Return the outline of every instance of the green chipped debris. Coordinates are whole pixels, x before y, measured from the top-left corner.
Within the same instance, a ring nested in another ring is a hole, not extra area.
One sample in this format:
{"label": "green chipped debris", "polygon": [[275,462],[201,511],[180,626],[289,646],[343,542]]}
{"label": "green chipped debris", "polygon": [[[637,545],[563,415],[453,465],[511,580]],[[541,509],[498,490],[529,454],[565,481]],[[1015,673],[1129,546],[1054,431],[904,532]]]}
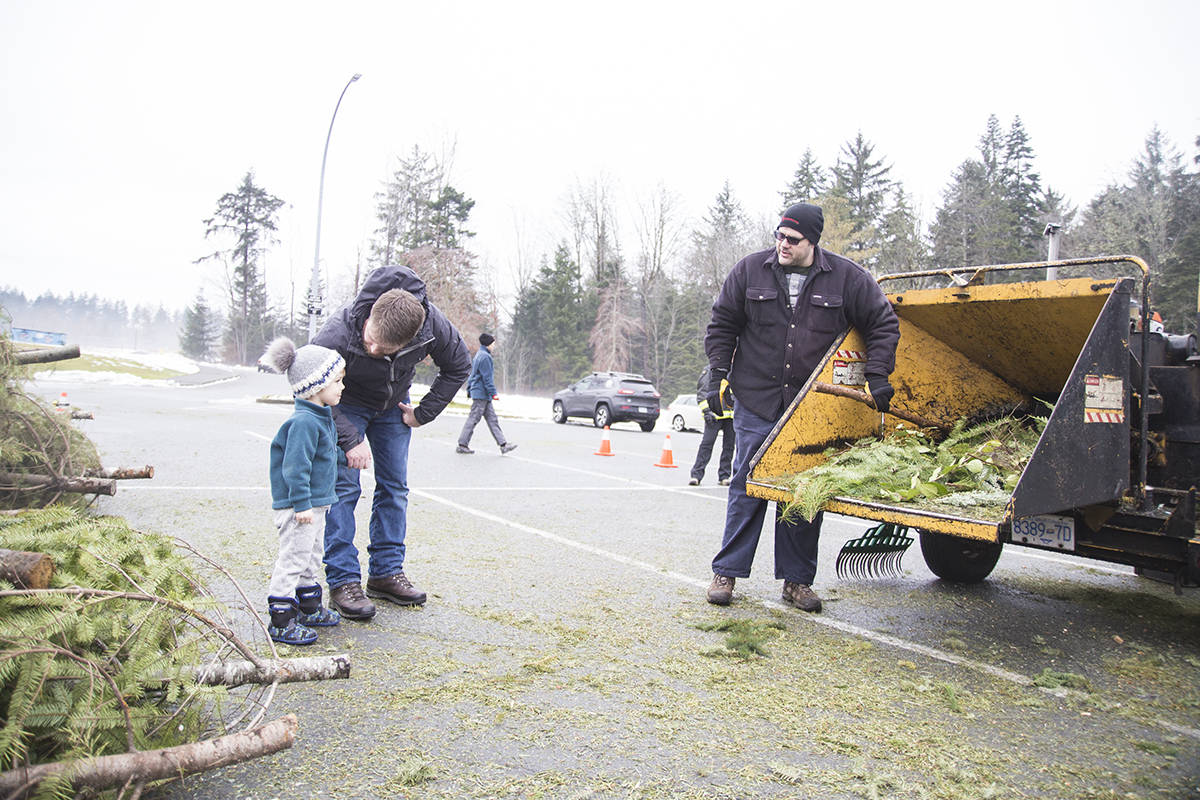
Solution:
{"label": "green chipped debris", "polygon": [[1033,684],[1038,687],[1051,689],[1066,688],[1090,693],[1091,687],[1086,677],[1073,673],[1055,671],[1047,667],[1043,669],[1042,673],[1034,678]]}
{"label": "green chipped debris", "polygon": [[939,444],[925,431],[900,426],[883,439],[864,438],[839,451],[830,449],[825,462],[800,473],[784,477],[780,484],[794,496],[783,512],[790,520],[800,516],[810,520],[832,498],[839,496],[986,519],[999,519],[1046,424],[1046,417],[1007,417],[969,427],[961,420]]}
{"label": "green chipped debris", "polygon": [[[745,659],[753,658],[757,656],[765,657],[769,655],[765,643],[776,636],[785,626],[777,620],[752,620],[727,618],[716,622],[700,623],[694,626],[703,631],[721,631],[727,634],[723,645],[729,653]],[[713,654],[714,651],[709,651],[705,654]]]}

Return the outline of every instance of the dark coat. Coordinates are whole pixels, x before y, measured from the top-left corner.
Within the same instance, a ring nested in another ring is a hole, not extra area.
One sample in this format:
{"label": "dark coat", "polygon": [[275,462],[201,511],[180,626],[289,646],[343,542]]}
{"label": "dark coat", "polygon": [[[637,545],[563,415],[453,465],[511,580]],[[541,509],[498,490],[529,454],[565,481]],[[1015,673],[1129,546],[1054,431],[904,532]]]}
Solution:
{"label": "dark coat", "polygon": [[472,362],[470,375],[467,381],[467,389],[468,395],[472,400],[479,399],[490,399],[498,393],[494,384],[494,368],[493,359],[488,348],[481,345]]}
{"label": "dark coat", "polygon": [[794,311],[789,307],[786,280],[773,247],[747,256],[736,264],[727,277],[713,306],[712,318],[705,337],[705,349],[711,369],[730,369],[730,380],[737,402],[760,417],[775,420],[801,389],[832,344],[852,325],[865,337],[867,351],[866,374],[886,377],[893,371],[899,335],[898,319],[885,295],[871,274],[854,262],[817,247]]}
{"label": "dark coat", "polygon": [[[314,338],[313,343],[336,350],[346,360],[345,390],[340,402],[380,411],[394,406],[408,397],[416,365],[431,356],[439,371],[428,391],[414,411],[417,421],[423,425],[437,417],[451,401],[469,374],[471,361],[464,341],[455,327],[426,296],[425,285],[408,266],[385,266],[371,272],[357,296],[328,320]],[[420,300],[426,311],[425,323],[410,343],[392,356],[374,359],[365,352],[362,340],[363,327],[374,303],[384,292],[397,288],[406,290]],[[338,431],[338,443],[345,451],[363,441],[354,426],[342,417],[334,406],[334,416]]]}

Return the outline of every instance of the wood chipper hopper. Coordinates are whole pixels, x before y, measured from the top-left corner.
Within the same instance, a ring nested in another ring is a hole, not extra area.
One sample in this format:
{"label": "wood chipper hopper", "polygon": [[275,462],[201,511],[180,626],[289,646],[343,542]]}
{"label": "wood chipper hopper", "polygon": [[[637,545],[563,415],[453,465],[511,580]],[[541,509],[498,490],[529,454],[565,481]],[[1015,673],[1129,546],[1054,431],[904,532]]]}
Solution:
{"label": "wood chipper hopper", "polygon": [[[984,419],[1025,410],[1049,418],[1008,499],[986,514],[864,496],[835,496],[823,505],[827,511],[882,523],[863,538],[866,561],[907,547],[907,528],[919,531],[924,558],[935,575],[968,583],[986,578],[1007,542],[1130,565],[1172,579],[1178,586],[1200,584],[1200,539],[1196,526],[1196,488],[1200,478],[1200,364],[1195,337],[1149,332],[1149,310],[1135,298],[1148,296],[1148,269],[1137,257],[1114,257],[909,273],[881,278],[901,324],[891,413],[882,416],[863,400],[865,344],[852,328],[832,346],[754,459],[746,487],[751,496],[787,503],[795,476],[825,461],[839,447],[907,424],[947,430],[963,419]],[[892,286],[948,283],[946,287],[893,290]],[[1046,270],[1081,276],[1040,280]]]}

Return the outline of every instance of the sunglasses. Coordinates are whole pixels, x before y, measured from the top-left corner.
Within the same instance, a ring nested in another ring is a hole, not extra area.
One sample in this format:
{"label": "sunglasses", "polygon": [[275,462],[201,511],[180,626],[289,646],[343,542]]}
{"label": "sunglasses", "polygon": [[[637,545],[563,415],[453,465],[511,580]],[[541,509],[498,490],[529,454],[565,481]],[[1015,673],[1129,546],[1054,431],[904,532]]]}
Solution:
{"label": "sunglasses", "polygon": [[781,230],[776,230],[774,233],[776,240],[781,241],[785,241],[789,244],[794,246],[798,245],[806,239],[802,236],[795,236],[784,234]]}

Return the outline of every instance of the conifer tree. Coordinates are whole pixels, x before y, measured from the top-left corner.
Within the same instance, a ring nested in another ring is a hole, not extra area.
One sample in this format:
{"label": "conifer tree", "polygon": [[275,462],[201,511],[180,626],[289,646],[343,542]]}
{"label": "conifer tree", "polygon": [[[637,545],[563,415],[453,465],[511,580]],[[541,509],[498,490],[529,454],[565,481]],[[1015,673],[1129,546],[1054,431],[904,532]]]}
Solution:
{"label": "conifer tree", "polygon": [[790,183],[780,194],[784,208],[798,202],[813,202],[825,193],[829,187],[825,171],[818,163],[810,147],[805,150]]}
{"label": "conifer tree", "polygon": [[183,327],[179,335],[179,341],[181,352],[188,357],[204,361],[213,357],[218,339],[219,322],[209,307],[202,291],[200,291],[190,306],[185,309]]}
{"label": "conifer tree", "polygon": [[237,364],[249,364],[262,352],[273,333],[273,324],[264,277],[259,267],[259,261],[268,244],[273,242],[271,235],[277,228],[276,213],[285,202],[255,184],[252,171],[248,171],[237,189],[220,197],[214,216],[204,221],[206,238],[218,237],[227,241],[232,237],[232,243],[201,259],[219,259],[224,263],[229,294],[229,310],[224,339],[225,355]]}
{"label": "conifer tree", "polygon": [[874,158],[874,147],[859,130],[854,139],[846,142],[832,171],[834,179],[831,194],[844,199],[855,234],[852,249],[840,253],[871,269],[876,269],[881,247],[883,218],[887,210],[887,202],[894,185],[889,176],[891,168],[882,158]]}

